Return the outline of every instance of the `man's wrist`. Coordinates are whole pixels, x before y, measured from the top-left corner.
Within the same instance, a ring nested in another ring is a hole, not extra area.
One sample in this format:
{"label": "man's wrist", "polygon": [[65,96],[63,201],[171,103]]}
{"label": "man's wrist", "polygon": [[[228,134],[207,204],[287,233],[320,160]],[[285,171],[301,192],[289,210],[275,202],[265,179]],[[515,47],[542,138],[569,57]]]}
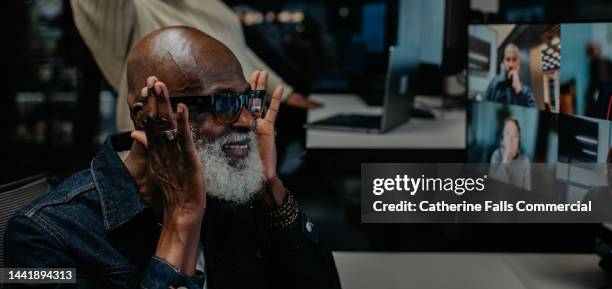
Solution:
{"label": "man's wrist", "polygon": [[274,209],[282,205],[283,200],[284,201],[286,193],[282,182],[278,176],[275,176],[270,178],[266,177],[263,182],[262,180],[261,186],[257,194],[264,205],[269,209]]}
{"label": "man's wrist", "polygon": [[270,201],[269,206],[272,208],[276,208],[280,207],[284,203],[287,193],[283,184],[279,177],[277,176],[267,180],[264,185],[265,185],[267,192],[270,196]]}
{"label": "man's wrist", "polygon": [[171,227],[179,231],[184,230],[191,230],[196,227],[200,227],[204,216],[205,209],[191,210],[184,210],[178,209],[168,208],[164,210],[162,227]]}
{"label": "man's wrist", "polygon": [[277,180],[275,179],[280,179],[277,174],[276,172],[272,172],[268,173],[265,173],[264,175],[265,181],[270,182]]}
{"label": "man's wrist", "polygon": [[166,261],[173,266],[179,271],[189,276],[194,274],[195,270],[197,251],[204,212],[195,211],[197,212],[189,211],[190,212],[171,210],[174,208],[167,208],[164,212],[163,222],[161,226],[160,236],[157,245],[156,256]]}

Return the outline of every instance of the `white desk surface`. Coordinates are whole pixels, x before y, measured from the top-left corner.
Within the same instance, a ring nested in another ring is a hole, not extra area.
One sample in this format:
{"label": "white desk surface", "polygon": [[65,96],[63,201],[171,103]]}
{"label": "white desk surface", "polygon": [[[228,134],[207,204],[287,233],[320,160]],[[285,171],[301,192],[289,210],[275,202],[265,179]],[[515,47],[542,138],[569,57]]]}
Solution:
{"label": "white desk surface", "polygon": [[598,267],[599,258],[595,255],[579,254],[531,254],[509,253],[405,253],[355,252],[333,252],[343,289],[380,288],[390,289],[401,288],[437,289],[444,288],[494,289],[551,288],[559,289],[580,288],[598,289],[607,285],[605,272]]}
{"label": "white desk surface", "polygon": [[[307,129],[306,136],[306,149],[461,149],[465,148],[466,138],[466,113],[464,109],[459,109],[442,112],[437,119],[425,119],[413,118],[409,121],[383,134],[324,130],[318,129]],[[358,96],[349,94],[312,94],[311,99],[321,102],[326,106],[308,112],[308,123],[329,117],[342,112],[351,112],[369,114],[382,113],[382,107],[367,106]],[[417,97],[417,102],[423,98]]]}

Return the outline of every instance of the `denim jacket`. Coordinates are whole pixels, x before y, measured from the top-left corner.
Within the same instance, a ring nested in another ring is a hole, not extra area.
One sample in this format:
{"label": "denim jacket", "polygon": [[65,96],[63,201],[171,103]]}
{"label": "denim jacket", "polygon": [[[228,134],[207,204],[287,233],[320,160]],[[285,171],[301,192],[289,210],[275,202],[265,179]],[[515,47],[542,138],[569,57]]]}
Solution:
{"label": "denim jacket", "polygon": [[[208,288],[340,288],[339,281],[331,253],[320,246],[312,224],[304,214],[286,229],[272,231],[266,227],[257,208],[250,205],[233,205],[209,197],[203,223],[201,242],[204,249],[206,272],[190,276],[186,276],[161,259],[154,256],[161,229],[161,218],[139,195],[136,184],[118,156],[117,151],[128,150],[132,143],[128,132],[109,137],[96,157],[92,160],[90,168],[73,175],[47,194],[20,210],[10,219],[5,236],[6,267],[25,268],[76,268],[77,284],[45,284],[47,288],[202,288],[205,279]],[[13,284],[13,288],[31,288],[26,284]]]}

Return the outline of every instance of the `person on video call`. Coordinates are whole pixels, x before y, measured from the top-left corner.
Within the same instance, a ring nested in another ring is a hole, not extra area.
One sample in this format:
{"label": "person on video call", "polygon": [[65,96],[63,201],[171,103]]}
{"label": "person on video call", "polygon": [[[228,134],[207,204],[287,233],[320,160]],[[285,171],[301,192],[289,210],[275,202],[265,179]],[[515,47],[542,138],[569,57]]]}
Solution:
{"label": "person on video call", "polygon": [[224,43],[240,61],[246,74],[256,70],[263,70],[268,71],[269,78],[268,91],[281,84],[285,87],[282,99],[286,104],[293,107],[310,109],[320,107],[320,103],[312,101],[294,89],[272,70],[248,47],[244,37],[241,22],[232,9],[221,0],[185,0],[177,1],[149,0],[145,1],[127,0],[102,1],[97,0],[70,0],[76,26],[84,41],[91,51],[96,61],[109,84],[118,92],[117,113],[117,131],[126,131],[134,129],[126,106],[127,90],[126,63],[128,53],[137,41],[152,31],[164,27],[178,25],[186,25],[202,31]]}
{"label": "person on video call", "polygon": [[502,64],[502,74],[495,76],[491,81],[485,93],[484,100],[497,102],[516,105],[520,105],[530,107],[535,107],[535,103],[533,95],[529,87],[521,82],[519,75],[520,67],[520,55],[518,47],[514,44],[510,43],[504,48],[504,52]]}
{"label": "person on video call", "polygon": [[136,130],[110,136],[88,169],[73,175],[49,193],[16,213],[9,221],[5,243],[6,267],[31,268],[76,268],[78,288],[339,288],[339,281],[331,253],[319,245],[314,226],[300,209],[277,175],[276,169],[275,122],[283,92],[280,85],[273,91],[271,104],[264,116],[257,104],[267,86],[268,73],[256,71],[246,81],[240,63],[224,44],[194,28],[180,26],[164,28],[150,34],[136,44],[127,59],[128,105]]}
{"label": "person on video call", "polygon": [[530,162],[528,158],[520,153],[520,126],[517,118],[509,117],[504,122],[503,133],[501,147],[495,150],[492,155],[490,163],[490,170],[489,175],[498,180],[515,185],[526,190],[531,190],[531,173]]}

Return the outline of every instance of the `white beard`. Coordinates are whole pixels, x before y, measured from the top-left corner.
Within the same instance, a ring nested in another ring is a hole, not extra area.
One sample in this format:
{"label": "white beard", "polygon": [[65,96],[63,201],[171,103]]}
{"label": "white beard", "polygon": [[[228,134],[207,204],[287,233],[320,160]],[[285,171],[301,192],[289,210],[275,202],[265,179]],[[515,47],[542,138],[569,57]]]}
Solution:
{"label": "white beard", "polygon": [[[210,141],[194,135],[194,141],[196,148],[204,167],[204,175],[206,183],[207,194],[216,198],[241,204],[245,203],[251,199],[259,190],[264,179],[263,174],[263,165],[260,157],[259,152],[256,134],[252,131],[247,133],[231,132],[215,139]],[[248,151],[246,156],[242,159],[234,160],[228,156],[223,149],[225,144],[231,141],[239,140],[243,140],[248,138]]]}

